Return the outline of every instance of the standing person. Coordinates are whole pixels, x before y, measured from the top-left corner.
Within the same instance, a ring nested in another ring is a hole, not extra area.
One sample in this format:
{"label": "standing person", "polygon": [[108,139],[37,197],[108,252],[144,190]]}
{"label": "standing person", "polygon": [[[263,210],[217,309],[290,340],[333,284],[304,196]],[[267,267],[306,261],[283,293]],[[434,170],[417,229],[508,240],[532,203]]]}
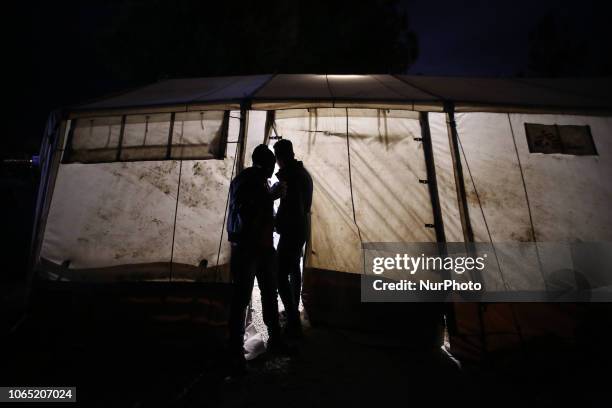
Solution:
{"label": "standing person", "polygon": [[302,279],[300,261],[303,255],[303,248],[309,233],[309,216],[312,202],[313,184],[311,176],[304,167],[302,162],[295,159],[292,143],[285,139],[275,143],[274,148],[277,163],[280,169],[276,175],[281,183],[286,183],[286,193],[281,197],[275,221],[276,230],[280,236],[277,248],[278,252],[279,275],[278,290],[286,310],[287,316],[287,332],[291,335],[300,336],[302,331],[299,313],[299,307]]}
{"label": "standing person", "polygon": [[[269,335],[267,347],[268,351],[281,351],[283,343],[280,339],[280,329],[278,312],[277,293],[276,255],[273,243],[273,229],[274,215],[273,203],[276,196],[270,191],[268,180],[273,175],[275,160],[274,155],[267,146],[262,144],[255,148],[252,155],[253,166],[242,171],[231,183],[227,224],[228,238],[231,243],[230,269],[234,288],[234,293],[230,309],[229,326],[229,346],[234,371],[242,372],[247,367],[243,348],[244,340],[246,309],[250,301],[256,276],[261,293],[263,316]],[[279,195],[283,188],[278,188]]]}

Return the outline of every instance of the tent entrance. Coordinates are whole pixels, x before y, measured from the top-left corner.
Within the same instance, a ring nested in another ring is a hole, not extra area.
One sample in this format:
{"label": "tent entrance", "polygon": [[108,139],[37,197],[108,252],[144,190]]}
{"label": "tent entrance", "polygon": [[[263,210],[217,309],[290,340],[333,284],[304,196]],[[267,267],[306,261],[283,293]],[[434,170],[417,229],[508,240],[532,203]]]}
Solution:
{"label": "tent entrance", "polygon": [[279,110],[268,114],[265,142],[271,147],[281,138],[292,141],[296,158],[302,162],[313,178],[314,189],[311,213],[311,231],[304,258],[302,302],[311,323],[341,327],[367,328],[396,330],[401,325],[419,333],[417,337],[440,338],[438,330],[442,321],[442,311],[440,306],[405,304],[371,304],[361,302],[360,288],[363,265],[362,244],[370,242],[435,242],[437,237],[430,185],[430,172],[427,165],[421,114],[412,111],[377,109],[329,108]]}

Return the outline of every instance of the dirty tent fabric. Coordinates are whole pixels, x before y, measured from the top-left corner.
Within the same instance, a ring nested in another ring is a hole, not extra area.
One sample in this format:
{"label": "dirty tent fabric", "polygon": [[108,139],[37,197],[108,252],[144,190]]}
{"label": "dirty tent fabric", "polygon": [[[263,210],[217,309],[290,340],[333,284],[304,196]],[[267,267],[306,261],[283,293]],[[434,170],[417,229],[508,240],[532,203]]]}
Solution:
{"label": "dirty tent fabric", "polygon": [[[239,111],[230,114],[224,158],[220,160],[192,160],[191,157],[212,157],[218,155],[214,140],[221,138],[223,112],[197,112],[189,115],[177,115],[173,123],[173,143],[167,147],[170,117],[153,125],[127,115],[123,137],[128,153],[119,152],[117,143],[111,144],[113,161],[120,153],[122,158],[134,160],[136,156],[143,161],[116,161],[97,163],[107,157],[98,155],[96,134],[110,134],[109,140],[115,140],[116,121],[104,118],[85,121],[77,119],[72,142],[79,154],[69,158],[75,162],[60,164],[41,253],[42,259],[52,265],[70,262],[68,268],[49,270],[60,279],[111,281],[115,280],[224,279],[223,272],[211,267],[228,262],[229,248],[221,239],[228,187],[235,167]],[[150,158],[166,158],[167,149],[171,156],[185,160],[146,160]],[[75,185],[80,192],[74,195]]]}
{"label": "dirty tent fabric", "polygon": [[[559,252],[557,242],[605,242],[611,239],[612,218],[606,208],[612,197],[612,188],[606,181],[612,172],[609,156],[611,147],[608,135],[612,133],[612,118],[596,116],[508,113],[458,113],[456,118],[469,212],[476,242],[502,243],[496,247],[496,262],[489,266],[499,271],[497,282],[488,282],[489,287],[503,289],[544,289],[556,271],[576,269],[569,250],[564,254]],[[537,336],[555,335],[571,341],[577,324],[568,308],[547,304],[491,304],[484,311],[483,321],[488,350],[506,349]],[[455,189],[452,182],[453,171],[449,153],[445,114],[431,113],[430,123],[441,204],[447,239],[454,242],[463,240]],[[588,126],[600,155],[530,154],[525,123],[556,125]],[[456,304],[455,309],[460,336],[456,337],[455,348],[464,352],[481,347],[482,327],[469,317],[476,313],[474,305]],[[509,243],[538,242],[535,247],[529,247],[520,259],[502,251]],[[607,258],[603,251],[599,256]]]}
{"label": "dirty tent fabric", "polygon": [[311,267],[344,272],[361,273],[363,269],[361,247],[362,242],[435,242],[434,232],[425,226],[432,223],[432,211],[427,186],[418,181],[426,178],[425,164],[421,143],[416,141],[421,131],[417,115],[410,112],[368,109],[340,109],[320,108],[312,109],[278,111],[276,117],[276,129],[282,137],[292,141],[296,156],[302,160],[314,179],[311,243],[307,265]]}
{"label": "dirty tent fabric", "polygon": [[[72,140],[80,150],[73,162],[61,164],[56,187],[57,197],[50,210],[50,220],[42,252],[44,259],[56,264],[71,260],[63,278],[78,279],[78,270],[88,270],[86,279],[160,279],[167,278],[178,279],[223,280],[228,277],[211,266],[228,264],[227,240],[221,239],[228,184],[235,169],[239,111],[230,114],[226,157],[222,160],[165,160],[101,163],[75,163],[81,160],[98,160],[106,156],[96,156],[76,130]],[[422,144],[416,140],[421,132],[417,114],[397,110],[323,109],[277,111],[275,130],[294,143],[296,153],[314,175],[312,267],[354,273],[362,273],[361,243],[375,241],[434,241],[433,230],[424,226],[433,223],[428,188],[418,181],[426,178]],[[197,127],[176,115],[173,125],[173,143],[193,136],[210,126],[219,134],[222,123],[218,115],[206,114],[212,118],[205,126],[201,114],[190,115]],[[127,147],[136,146],[126,158],[133,159],[137,153],[143,158],[164,156],[163,144],[151,142],[152,150],[142,147],[147,130],[141,120],[139,129],[130,130]],[[254,112],[249,118],[248,150],[263,141],[265,119]],[[120,265],[149,264],[159,272],[148,277],[122,276]],[[83,127],[88,137],[104,128],[111,136],[115,133],[116,121],[103,120],[87,121]],[[190,157],[190,144],[173,145],[170,153]],[[158,123],[159,133],[167,137],[170,120]],[[68,193],[76,185],[83,186],[82,194],[75,197]],[[118,150],[116,141],[113,151],[116,156]],[[104,273],[98,269],[113,267]]]}

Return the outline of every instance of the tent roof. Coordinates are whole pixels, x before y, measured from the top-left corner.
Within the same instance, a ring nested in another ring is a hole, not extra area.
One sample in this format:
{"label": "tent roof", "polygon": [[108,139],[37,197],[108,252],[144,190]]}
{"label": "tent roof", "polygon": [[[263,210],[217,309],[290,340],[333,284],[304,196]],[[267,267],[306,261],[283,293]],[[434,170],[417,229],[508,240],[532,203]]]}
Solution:
{"label": "tent roof", "polygon": [[372,105],[377,106],[407,106],[417,110],[441,110],[445,102],[453,102],[458,111],[480,110],[517,111],[534,109],[556,111],[590,110],[607,111],[612,110],[612,79],[532,79],[437,77],[402,75],[336,75],[314,74],[277,74],[264,75],[177,79],[166,80],[106,98],[72,107],[71,112],[148,109],[201,109],[212,106],[237,107],[246,100],[255,109],[275,109],[295,107]]}
{"label": "tent roof", "polygon": [[77,106],[78,109],[106,109],[172,105],[181,105],[197,103],[230,102],[240,102],[243,98],[247,98],[270,79],[272,75],[258,75],[254,76],[236,76],[201,78],[173,79],[162,81],[93,102]]}

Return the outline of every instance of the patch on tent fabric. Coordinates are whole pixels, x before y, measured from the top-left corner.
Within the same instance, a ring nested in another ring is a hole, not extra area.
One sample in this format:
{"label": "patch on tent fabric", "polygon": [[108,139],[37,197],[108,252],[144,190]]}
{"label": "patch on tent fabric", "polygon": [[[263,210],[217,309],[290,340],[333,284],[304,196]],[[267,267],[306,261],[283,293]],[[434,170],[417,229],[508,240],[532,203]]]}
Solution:
{"label": "patch on tent fabric", "polygon": [[597,151],[592,136],[591,131],[589,126],[567,125],[550,125],[525,123],[526,134],[530,153],[581,155],[597,155]]}

